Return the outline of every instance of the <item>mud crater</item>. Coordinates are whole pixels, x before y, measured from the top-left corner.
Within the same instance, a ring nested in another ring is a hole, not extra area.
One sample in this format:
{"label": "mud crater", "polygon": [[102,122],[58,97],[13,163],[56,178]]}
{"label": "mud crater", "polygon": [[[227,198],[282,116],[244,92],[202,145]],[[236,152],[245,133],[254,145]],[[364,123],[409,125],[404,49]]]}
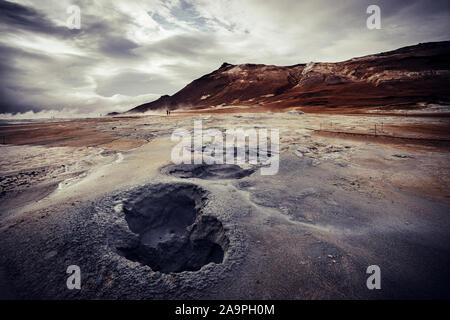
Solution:
{"label": "mud crater", "polygon": [[136,261],[149,266],[155,271],[159,271],[164,273],[190,271],[196,271],[208,263],[222,263],[229,245],[229,241],[222,224],[216,217],[203,214],[202,210],[206,197],[206,191],[194,185],[181,183],[179,184],[160,184],[135,193],[130,200],[123,202],[123,210],[130,230],[138,236],[138,240],[130,246],[118,248],[118,253],[130,260]]}
{"label": "mud crater", "polygon": [[163,173],[174,176],[180,178],[196,178],[208,180],[227,179],[240,179],[248,176],[254,173],[256,169],[244,169],[237,165],[229,164],[174,164],[164,167],[162,170]]}

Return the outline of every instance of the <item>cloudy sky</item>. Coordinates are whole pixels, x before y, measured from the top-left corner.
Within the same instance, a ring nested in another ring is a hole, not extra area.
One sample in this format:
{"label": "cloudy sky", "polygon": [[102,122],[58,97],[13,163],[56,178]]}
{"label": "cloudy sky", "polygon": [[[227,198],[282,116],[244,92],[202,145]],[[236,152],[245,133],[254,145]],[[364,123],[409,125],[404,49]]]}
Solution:
{"label": "cloudy sky", "polygon": [[[216,69],[225,61],[232,64],[253,63],[288,65],[313,61],[340,61],[354,57],[393,49],[422,42],[450,40],[450,0],[406,0],[402,1],[352,0],[276,0],[272,1],[260,0],[60,0],[0,0],[0,113],[20,113],[45,115],[98,114],[113,111],[124,111],[136,105],[154,100],[163,94],[173,94],[192,80]],[[381,7],[381,30],[369,30],[366,26],[367,8],[371,3]],[[81,28],[72,30],[67,27],[67,8],[76,4],[81,10]]]}

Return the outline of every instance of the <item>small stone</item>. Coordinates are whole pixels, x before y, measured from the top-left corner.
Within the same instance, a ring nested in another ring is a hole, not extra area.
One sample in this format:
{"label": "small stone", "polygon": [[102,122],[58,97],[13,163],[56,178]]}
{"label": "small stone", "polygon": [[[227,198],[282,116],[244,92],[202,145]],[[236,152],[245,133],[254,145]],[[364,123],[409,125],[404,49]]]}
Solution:
{"label": "small stone", "polygon": [[391,156],[404,159],[409,158],[413,158],[412,156],[399,154],[394,154]]}
{"label": "small stone", "polygon": [[317,166],[321,164],[321,162],[315,159],[312,161],[312,165],[315,166]]}
{"label": "small stone", "polygon": [[306,153],[310,152],[310,149],[306,147],[299,147],[298,146],[297,151],[302,153]]}
{"label": "small stone", "polygon": [[58,251],[54,250],[49,252],[44,256],[44,259],[49,259],[57,255],[57,252]]}

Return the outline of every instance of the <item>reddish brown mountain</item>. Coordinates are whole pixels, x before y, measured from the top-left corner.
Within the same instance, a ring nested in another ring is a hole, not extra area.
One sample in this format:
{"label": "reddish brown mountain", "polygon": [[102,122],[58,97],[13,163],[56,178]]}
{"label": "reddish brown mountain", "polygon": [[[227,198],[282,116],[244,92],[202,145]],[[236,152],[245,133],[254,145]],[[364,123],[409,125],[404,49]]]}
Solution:
{"label": "reddish brown mountain", "polygon": [[224,111],[228,108],[247,106],[253,110],[286,110],[294,107],[304,111],[342,111],[359,110],[373,107],[392,108],[411,107],[418,103],[450,103],[450,41],[415,45],[384,53],[355,58],[340,63],[313,63],[284,66],[253,64],[232,65],[225,63],[217,70],[194,81],[172,96],[165,95],[155,101],[135,107],[128,112],[141,112],[160,109],[200,109],[209,108],[219,111]]}

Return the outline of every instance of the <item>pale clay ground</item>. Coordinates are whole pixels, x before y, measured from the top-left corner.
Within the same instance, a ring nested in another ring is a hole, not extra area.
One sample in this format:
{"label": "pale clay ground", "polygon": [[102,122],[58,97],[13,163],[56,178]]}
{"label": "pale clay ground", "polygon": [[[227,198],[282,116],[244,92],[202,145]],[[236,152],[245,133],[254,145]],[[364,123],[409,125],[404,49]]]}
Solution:
{"label": "pale clay ground", "polygon": [[[92,128],[114,135],[118,140],[94,146],[0,145],[1,188],[0,221],[0,297],[67,299],[78,298],[282,298],[286,299],[450,297],[448,286],[450,253],[450,165],[448,147],[436,147],[406,140],[395,143],[374,138],[341,136],[320,133],[316,130],[374,134],[377,123],[377,134],[417,138],[438,138],[432,134],[395,130],[395,126],[407,124],[449,125],[448,120],[433,118],[277,114],[175,115],[169,117],[155,116],[128,118],[113,122],[92,122]],[[116,231],[108,231],[114,224],[126,229],[120,205],[126,191],[147,184],[191,182],[211,193],[205,211],[209,210],[229,229],[230,247],[222,264],[209,264],[197,272],[163,274],[117,254],[115,240]],[[280,172],[273,176],[261,176],[259,171],[241,179],[210,180],[174,178],[161,173],[160,169],[170,163],[171,148],[176,144],[169,139],[175,128],[192,129],[194,120],[203,120],[203,128],[276,128],[280,130]],[[65,268],[71,263],[88,270],[82,290],[75,292],[65,289]],[[383,273],[383,290],[371,291],[365,287],[365,269],[372,264],[380,265]],[[124,143],[122,139],[140,141],[137,145]]]}

